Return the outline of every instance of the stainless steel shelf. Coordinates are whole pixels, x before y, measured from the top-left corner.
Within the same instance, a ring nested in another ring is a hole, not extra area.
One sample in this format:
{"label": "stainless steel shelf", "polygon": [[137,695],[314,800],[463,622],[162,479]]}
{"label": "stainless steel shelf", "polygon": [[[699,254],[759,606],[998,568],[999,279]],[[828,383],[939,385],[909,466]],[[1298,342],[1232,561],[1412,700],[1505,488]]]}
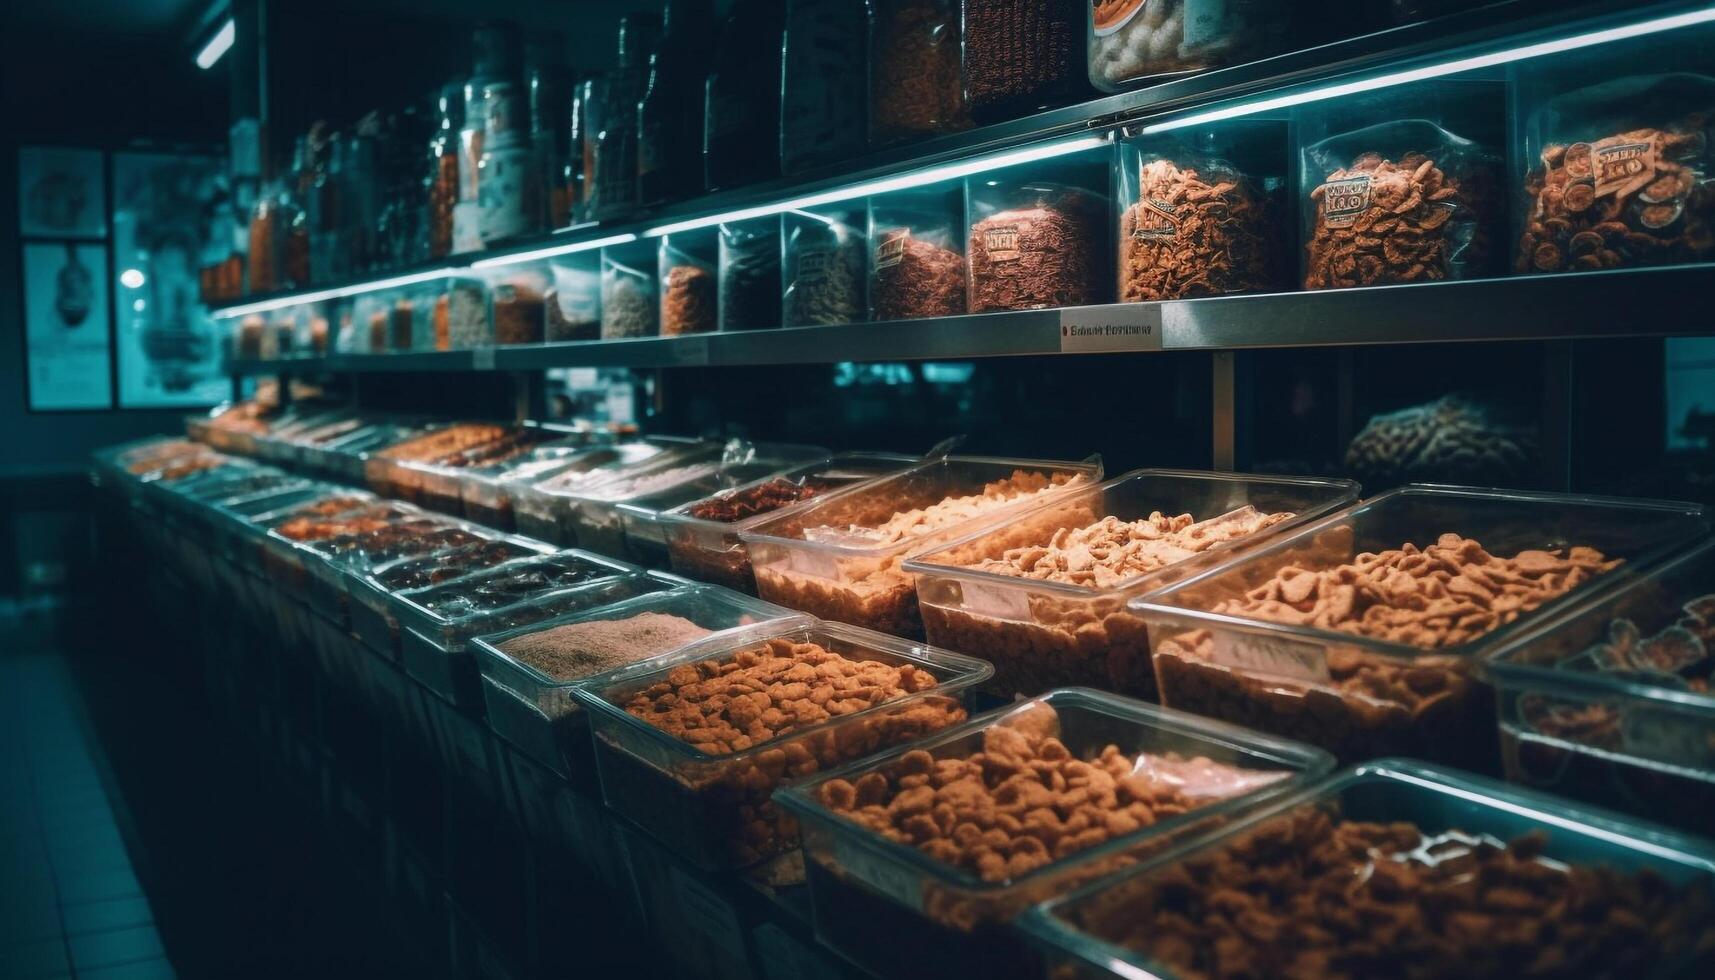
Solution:
{"label": "stainless steel shelf", "polygon": [[328,356],[324,358],[229,362],[230,373],[535,371],[553,367],[623,367],[646,368],[796,364],[1172,350],[1229,350],[1294,347],[1700,335],[1715,333],[1715,314],[1697,298],[1715,294],[1715,263],[1659,269],[1626,270],[1316,292],[1305,292],[988,314],[934,319],[623,340],[513,346],[472,351]]}

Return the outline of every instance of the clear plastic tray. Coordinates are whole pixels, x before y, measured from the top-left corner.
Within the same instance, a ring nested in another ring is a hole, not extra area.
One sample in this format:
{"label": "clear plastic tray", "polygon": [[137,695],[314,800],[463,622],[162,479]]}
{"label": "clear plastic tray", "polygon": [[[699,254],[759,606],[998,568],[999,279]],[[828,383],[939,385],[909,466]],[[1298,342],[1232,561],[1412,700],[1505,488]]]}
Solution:
{"label": "clear plastic tray", "polygon": [[[595,677],[576,686],[575,694],[588,711],[607,806],[639,825],[696,865],[709,871],[746,867],[798,848],[797,824],[769,799],[776,788],[792,780],[917,739],[966,720],[968,691],[992,672],[985,662],[846,625],[802,622],[749,629],[663,657]],[[705,662],[730,663],[739,652],[758,648],[773,639],[816,645],[851,660],[919,667],[936,678],[936,685],[863,710],[791,731],[739,751],[712,754],[625,711],[626,699],[657,684],[670,684],[673,670]]]}
{"label": "clear plastic tray", "polygon": [[814,487],[821,496],[878,478],[896,474],[918,463],[918,458],[894,454],[868,453],[843,453],[824,461],[818,461],[763,477],[743,485],[695,499],[663,511],[656,516],[673,571],[689,577],[755,595],[756,587],[747,545],[739,538],[742,531],[810,505],[815,497],[728,523],[694,516],[699,508],[726,498],[739,497],[775,481],[785,481],[797,487]]}
{"label": "clear plastic tray", "polygon": [[1702,615],[1715,613],[1715,541],[1639,574],[1613,577],[1584,601],[1507,643],[1484,661],[1485,672],[1497,693],[1502,762],[1508,780],[1708,835],[1715,806],[1715,695],[1709,688],[1715,668],[1710,656],[1715,624]]}
{"label": "clear plastic tray", "polygon": [[[907,561],[903,568],[914,576],[927,638],[938,646],[980,654],[996,665],[993,689],[1002,696],[1033,695],[1055,687],[1083,685],[1155,701],[1157,693],[1146,628],[1125,603],[1222,562],[1268,538],[1314,520],[1357,499],[1358,486],[1350,481],[1156,469],[1135,470],[1082,492],[1076,492]],[[1147,518],[1154,512],[1206,521],[1249,506],[1265,514],[1289,513],[1295,516],[1246,537],[1218,543],[1195,555],[1105,586],[1082,585],[979,570],[972,567],[1014,549],[1047,546],[1060,531],[1081,529],[1109,517],[1128,522]]]}
{"label": "clear plastic tray", "polygon": [[[713,634],[759,623],[802,618],[788,610],[714,587],[688,585],[472,640],[472,647],[485,680],[484,695],[490,724],[501,737],[562,775],[593,782],[595,771],[586,718],[571,691],[585,676],[557,678],[508,654],[502,647],[518,637],[576,623],[626,619],[647,613],[680,617]],[[650,654],[659,657],[676,651],[683,643]]]}
{"label": "clear plastic tray", "polygon": [[369,487],[378,493],[415,503],[421,503],[424,469],[417,465],[480,447],[504,437],[508,427],[504,424],[484,422],[452,422],[433,426],[424,431],[413,433],[385,447],[366,454],[364,461],[364,477]]}
{"label": "clear plastic tray", "polygon": [[[993,711],[946,732],[798,783],[778,793],[776,800],[799,819],[819,939],[879,975],[936,975],[942,968],[970,976],[1025,974],[1026,950],[1008,925],[1025,908],[1140,860],[1173,842],[1305,785],[1332,769],[1332,758],[1318,749],[1109,694],[1073,687]],[[1058,718],[1058,736],[1075,758],[1091,760],[1112,744],[1128,755],[1176,753],[1239,768],[1283,774],[1246,793],[1225,797],[1060,858],[1015,878],[991,882],[909,846],[893,842],[824,806],[819,788],[834,778],[854,782],[866,773],[891,771],[908,752],[923,750],[936,760],[966,758],[983,749],[986,731],[1022,722],[1045,706]]]}
{"label": "clear plastic tray", "polygon": [[529,474],[529,482],[510,483],[515,522],[520,533],[566,546],[576,546],[576,528],[567,509],[572,495],[646,465],[651,465],[696,449],[704,445],[701,440],[666,436],[655,436],[592,449],[569,458],[563,465],[548,472]]}
{"label": "clear plastic tray", "polygon": [[622,560],[633,560],[626,545],[624,521],[618,507],[622,502],[650,497],[670,491],[674,486],[702,479],[714,479],[720,471],[727,451],[723,446],[709,441],[684,451],[659,457],[596,480],[565,493],[558,502],[563,530],[581,547]]}
{"label": "clear plastic tray", "polygon": [[1492,555],[1510,557],[1526,550],[1590,546],[1638,571],[1705,536],[1708,526],[1697,504],[1429,486],[1408,486],[1384,494],[1270,541],[1233,562],[1131,603],[1148,628],[1162,703],[1307,741],[1325,747],[1345,763],[1402,753],[1496,772],[1494,700],[1472,667],[1481,657],[1582,596],[1601,581],[1599,577],[1486,634],[1458,645],[1428,649],[1358,635],[1207,612],[1221,602],[1261,586],[1290,565],[1314,570],[1346,563],[1358,555],[1399,548],[1407,542],[1426,548],[1450,531],[1475,540]]}
{"label": "clear plastic tray", "polygon": [[[910,638],[922,638],[923,632],[912,577],[900,567],[905,559],[973,531],[1007,520],[1022,510],[1102,479],[1100,458],[1078,463],[979,457],[948,456],[931,460],[893,476],[826,496],[804,508],[769,519],[739,533],[749,549],[760,597],[825,618]],[[952,498],[981,494],[986,484],[1009,479],[1018,471],[1045,476],[1067,476],[1069,480],[1054,489],[950,517],[938,525],[890,541],[864,540],[862,533],[845,533],[844,528],[873,528],[914,509],[926,508]]]}
{"label": "clear plastic tray", "polygon": [[484,572],[499,564],[536,555],[547,555],[553,552],[552,546],[519,536],[481,537],[470,543],[413,557],[406,557],[377,566],[365,574],[353,577],[348,586],[352,602],[352,627],[357,636],[372,648],[394,659],[399,657],[401,630],[394,597],[401,591],[455,581]]}
{"label": "clear plastic tray", "polygon": [[[418,599],[434,589],[395,596],[395,608],[401,623],[403,662],[412,677],[439,697],[468,710],[481,710],[481,696],[476,663],[470,652],[470,640],[476,636],[515,628],[655,591],[661,591],[683,583],[658,577],[638,575],[628,568],[617,566],[574,586],[552,589],[492,609],[472,610],[456,616],[444,616],[421,605]],[[539,561],[562,562],[573,556],[562,554],[546,559],[525,559],[508,564],[515,570]],[[493,572],[466,581],[494,576]],[[602,566],[590,564],[592,571]]]}
{"label": "clear plastic tray", "polygon": [[[1115,877],[1033,908],[1020,919],[1020,927],[1045,953],[1051,976],[1173,978],[1185,975],[1151,956],[1148,949],[1126,948],[1110,933],[1117,914],[1143,908],[1156,882],[1174,875],[1177,903],[1194,901],[1194,885],[1183,880],[1185,863],[1211,858],[1245,836],[1263,830],[1303,808],[1318,808],[1353,820],[1412,823],[1427,836],[1454,830],[1508,842],[1534,830],[1547,832],[1544,859],[1573,866],[1603,865],[1623,872],[1652,871],[1672,885],[1708,888],[1715,879],[1715,851],[1707,841],[1673,835],[1648,825],[1634,824],[1603,813],[1570,811],[1561,800],[1464,773],[1406,760],[1386,759],[1353,768],[1190,840],[1186,840]],[[1627,975],[1641,977],[1708,975],[1682,961]],[[1554,942],[1551,929],[1543,929],[1543,943]]]}
{"label": "clear plastic tray", "polygon": [[475,468],[468,471],[460,487],[462,510],[468,518],[499,530],[510,531],[516,529],[511,490],[513,486],[556,470],[566,462],[590,450],[596,443],[593,432],[580,432],[534,446],[528,453],[502,463]]}
{"label": "clear plastic tray", "polygon": [[[663,569],[670,567],[665,530],[656,518],[664,511],[717,491],[744,485],[810,461],[825,462],[830,453],[823,447],[777,444],[730,445],[711,461],[698,461],[695,454],[676,465],[635,475],[632,487],[618,482],[594,489],[580,504],[577,512],[582,523],[580,538],[587,537],[592,549],[643,565]],[[675,467],[684,475],[684,479],[673,479]]]}

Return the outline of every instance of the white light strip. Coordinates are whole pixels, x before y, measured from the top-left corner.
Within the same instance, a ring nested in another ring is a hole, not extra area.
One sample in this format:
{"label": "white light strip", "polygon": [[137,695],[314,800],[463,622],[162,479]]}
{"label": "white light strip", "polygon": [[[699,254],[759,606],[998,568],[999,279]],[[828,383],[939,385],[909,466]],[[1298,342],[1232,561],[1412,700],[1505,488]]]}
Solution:
{"label": "white light strip", "polygon": [[229,17],[195,57],[195,62],[200,69],[206,70],[212,68],[234,44],[236,35],[235,21]]}
{"label": "white light strip", "polygon": [[1696,11],[1649,20],[1638,23],[1453,61],[1300,92],[1191,115],[1145,126],[1141,132],[1148,134],[1194,126],[1420,81],[1677,29],[1715,21],[1715,6]]}
{"label": "white light strip", "polygon": [[477,260],[471,263],[471,268],[486,268],[532,261],[636,241],[639,236],[633,233],[625,233],[606,237]]}
{"label": "white light strip", "polygon": [[686,220],[651,228],[644,232],[645,237],[654,237],[825,205],[927,185],[1020,164],[1053,158],[1096,148],[1111,143],[1111,134],[1086,136],[926,169],[902,175],[836,189],[785,201]]}
{"label": "white light strip", "polygon": [[458,271],[450,267],[353,285],[308,292],[229,307],[215,311],[211,315],[219,320],[286,308],[337,298],[442,279]]}

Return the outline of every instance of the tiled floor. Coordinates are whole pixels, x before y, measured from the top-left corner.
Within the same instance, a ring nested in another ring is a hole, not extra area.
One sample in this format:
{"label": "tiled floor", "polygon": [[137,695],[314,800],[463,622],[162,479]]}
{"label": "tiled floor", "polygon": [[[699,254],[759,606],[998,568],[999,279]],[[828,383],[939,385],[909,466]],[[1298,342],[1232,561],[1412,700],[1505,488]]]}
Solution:
{"label": "tiled floor", "polygon": [[83,719],[76,684],[63,657],[22,640],[18,648],[0,652],[0,976],[15,980],[72,977],[100,980],[152,980],[175,977],[119,829],[119,820],[102,779],[97,747]]}

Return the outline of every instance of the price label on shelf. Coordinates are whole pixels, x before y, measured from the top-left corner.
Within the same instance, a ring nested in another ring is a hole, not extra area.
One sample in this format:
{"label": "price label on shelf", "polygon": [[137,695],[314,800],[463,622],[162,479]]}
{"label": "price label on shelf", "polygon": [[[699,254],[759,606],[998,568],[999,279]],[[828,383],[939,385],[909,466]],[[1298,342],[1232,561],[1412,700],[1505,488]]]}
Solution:
{"label": "price label on shelf", "polygon": [[1062,353],[1096,353],[1158,350],[1162,348],[1162,307],[1159,303],[1144,304],[1125,304],[1064,309],[1060,313],[1060,349]]}
{"label": "price label on shelf", "polygon": [[492,347],[481,347],[472,351],[472,366],[474,370],[494,370],[496,365],[496,349]]}

